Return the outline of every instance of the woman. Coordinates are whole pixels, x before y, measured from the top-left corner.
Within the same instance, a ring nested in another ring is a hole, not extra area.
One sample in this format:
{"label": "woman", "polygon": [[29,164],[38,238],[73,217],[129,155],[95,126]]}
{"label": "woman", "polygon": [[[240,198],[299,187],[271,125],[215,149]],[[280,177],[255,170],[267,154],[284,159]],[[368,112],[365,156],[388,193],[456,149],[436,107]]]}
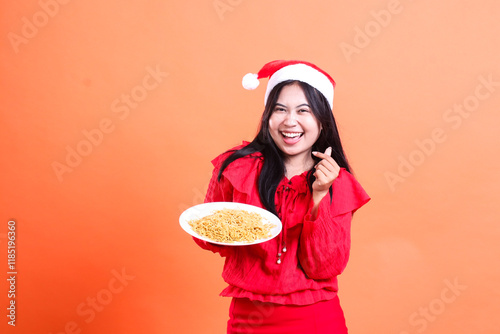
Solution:
{"label": "woman", "polygon": [[369,200],[368,195],[350,173],[350,168],[342,147],[332,110],[333,94],[335,82],[327,73],[310,63],[299,61],[275,61],[265,65],[257,74],[247,74],[242,83],[247,90],[256,88],[259,78],[270,77],[265,97],[265,108],[257,137],[250,143],[245,143],[219,156],[212,161],[215,167],[204,202],[224,201],[245,203],[262,207],[276,214],[282,221],[283,229],[278,237],[260,244],[236,247],[216,245],[194,238],[198,245],[226,258],[222,276],[229,285],[220,295],[232,297],[227,333],[347,333],[343,312],[339,305],[337,277],[346,267],[350,248],[350,227],[352,214]]}

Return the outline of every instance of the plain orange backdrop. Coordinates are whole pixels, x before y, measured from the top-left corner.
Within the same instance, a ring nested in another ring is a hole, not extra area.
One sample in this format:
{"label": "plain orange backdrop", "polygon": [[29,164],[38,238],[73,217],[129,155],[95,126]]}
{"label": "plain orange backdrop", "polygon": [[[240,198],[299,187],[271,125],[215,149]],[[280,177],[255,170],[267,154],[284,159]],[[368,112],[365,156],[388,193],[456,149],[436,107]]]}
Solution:
{"label": "plain orange backdrop", "polygon": [[[1,4],[0,145],[0,255],[1,266],[0,297],[1,333],[224,333],[229,301],[217,295],[226,286],[220,276],[223,259],[198,248],[180,228],[177,220],[183,209],[202,202],[212,167],[209,161],[221,152],[255,135],[263,106],[265,80],[255,92],[242,89],[241,77],[274,59],[301,59],[313,62],[331,74],[337,82],[334,110],[346,150],[357,177],[373,200],[356,214],[353,224],[351,261],[340,279],[340,297],[351,334],[476,333],[499,333],[500,224],[500,159],[498,153],[500,83],[500,1],[371,0],[360,2],[333,1],[233,0],[181,1],[108,1],[30,0]],[[7,324],[7,230],[10,219],[16,221],[16,327]]]}

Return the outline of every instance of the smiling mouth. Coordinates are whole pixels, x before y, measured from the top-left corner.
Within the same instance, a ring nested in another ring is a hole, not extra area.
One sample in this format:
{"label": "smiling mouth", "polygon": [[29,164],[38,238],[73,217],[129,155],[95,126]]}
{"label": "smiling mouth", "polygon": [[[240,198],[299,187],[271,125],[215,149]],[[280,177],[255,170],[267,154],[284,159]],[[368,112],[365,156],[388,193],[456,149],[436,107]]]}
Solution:
{"label": "smiling mouth", "polygon": [[284,136],[286,138],[290,138],[292,139],[300,137],[304,134],[303,133],[295,132],[281,132],[282,136]]}

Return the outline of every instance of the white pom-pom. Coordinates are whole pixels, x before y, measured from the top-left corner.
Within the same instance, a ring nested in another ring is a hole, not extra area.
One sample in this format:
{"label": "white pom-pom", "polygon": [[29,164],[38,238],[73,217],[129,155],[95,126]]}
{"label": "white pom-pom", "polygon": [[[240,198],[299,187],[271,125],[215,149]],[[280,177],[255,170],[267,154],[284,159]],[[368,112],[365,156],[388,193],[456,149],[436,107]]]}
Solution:
{"label": "white pom-pom", "polygon": [[259,85],[258,75],[253,73],[248,73],[243,77],[242,82],[243,87],[248,90],[252,90],[256,89]]}

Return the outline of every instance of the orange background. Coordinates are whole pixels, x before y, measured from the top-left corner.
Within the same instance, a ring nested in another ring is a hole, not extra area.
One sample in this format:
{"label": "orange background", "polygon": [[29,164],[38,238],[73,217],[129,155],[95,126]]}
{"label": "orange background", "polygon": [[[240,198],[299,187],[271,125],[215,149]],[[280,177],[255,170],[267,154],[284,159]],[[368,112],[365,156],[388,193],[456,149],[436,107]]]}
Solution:
{"label": "orange background", "polygon": [[[198,248],[178,225],[178,215],[186,208],[202,201],[211,171],[211,159],[228,148],[254,137],[261,114],[266,81],[254,92],[241,88],[241,77],[273,59],[305,59],[328,71],[337,81],[334,110],[348,155],[358,178],[373,200],[354,216],[351,259],[340,279],[340,297],[351,333],[393,334],[434,333],[498,333],[500,308],[499,175],[498,137],[500,94],[499,1],[374,0],[359,2],[231,0],[183,1],[31,1],[1,3],[1,89],[0,240],[2,269],[0,287],[1,333],[224,333],[229,300],[218,296],[225,284],[220,277],[223,259]],[[7,325],[7,222],[14,219],[17,227],[16,327]]]}

